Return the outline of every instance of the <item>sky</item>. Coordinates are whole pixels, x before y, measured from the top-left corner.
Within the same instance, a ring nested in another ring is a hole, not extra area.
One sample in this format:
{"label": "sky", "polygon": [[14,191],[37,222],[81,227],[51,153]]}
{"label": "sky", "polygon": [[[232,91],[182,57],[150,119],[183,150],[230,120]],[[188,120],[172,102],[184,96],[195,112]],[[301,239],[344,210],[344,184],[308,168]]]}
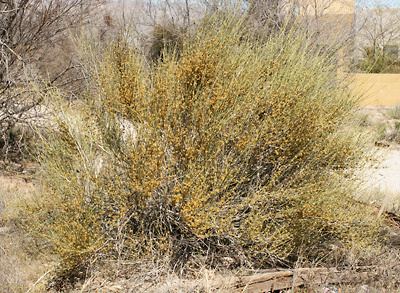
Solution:
{"label": "sky", "polygon": [[400,7],[400,0],[357,0],[358,5],[363,6],[367,6],[372,7],[376,6],[376,4],[389,7]]}

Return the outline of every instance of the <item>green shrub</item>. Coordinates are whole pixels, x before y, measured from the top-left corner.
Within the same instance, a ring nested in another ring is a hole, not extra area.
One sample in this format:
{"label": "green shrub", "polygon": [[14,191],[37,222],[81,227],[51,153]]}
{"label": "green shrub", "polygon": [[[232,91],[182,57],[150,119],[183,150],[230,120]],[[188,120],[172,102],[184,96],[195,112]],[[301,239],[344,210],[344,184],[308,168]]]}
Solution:
{"label": "green shrub", "polygon": [[379,48],[366,48],[364,51],[364,55],[362,59],[358,62],[357,66],[361,71],[369,73],[400,73],[400,63],[398,59],[385,52]]}
{"label": "green shrub", "polygon": [[383,122],[376,125],[375,129],[378,141],[379,140],[385,140],[389,142],[391,142],[400,143],[400,123],[399,119],[400,115],[400,107],[396,105],[396,107],[389,109],[387,113],[388,117],[392,119],[384,123]]}
{"label": "green shrub", "polygon": [[245,263],[261,268],[278,263],[290,265],[300,256],[311,261],[319,260],[329,264],[339,256],[332,254],[331,244],[340,242],[344,250],[338,255],[344,258],[349,250],[362,251],[377,247],[380,224],[369,207],[355,201],[352,196],[355,189],[353,172],[363,163],[362,142],[344,127],[351,119],[357,102],[340,78],[330,58],[314,48],[307,38],[296,32],[279,34],[262,43],[247,39],[240,23],[235,25],[227,19],[211,18],[201,24],[193,36],[186,36],[179,59],[173,52],[166,52],[163,59],[154,66],[147,66],[144,57],[121,41],[109,49],[96,76],[97,90],[93,90],[85,105],[60,110],[57,129],[47,135],[39,156],[43,172],[43,196],[28,207],[27,226],[32,233],[47,240],[61,259],[63,271],[70,271],[101,255],[139,259],[170,254],[175,268],[184,266],[190,257],[202,255],[208,265],[216,265],[220,257],[231,256],[237,264]]}
{"label": "green shrub", "polygon": [[381,122],[377,124],[375,128],[377,139],[378,140],[386,140],[387,138],[387,127],[386,123],[382,122]]}
{"label": "green shrub", "polygon": [[400,144],[400,121],[395,121],[392,129],[390,133],[388,138],[389,140],[394,142]]}
{"label": "green shrub", "polygon": [[396,106],[391,109],[390,108],[388,115],[389,113],[390,118],[400,120],[400,105],[398,105]]}

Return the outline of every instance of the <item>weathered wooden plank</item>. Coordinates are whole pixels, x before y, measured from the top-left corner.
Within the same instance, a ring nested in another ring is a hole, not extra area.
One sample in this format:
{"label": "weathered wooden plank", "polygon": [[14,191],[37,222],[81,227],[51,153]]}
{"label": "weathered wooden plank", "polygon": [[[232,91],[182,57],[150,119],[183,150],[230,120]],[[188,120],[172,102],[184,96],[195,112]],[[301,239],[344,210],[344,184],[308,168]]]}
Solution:
{"label": "weathered wooden plank", "polygon": [[237,282],[233,291],[236,292],[257,293],[262,292],[278,292],[282,290],[286,290],[295,288],[304,287],[311,284],[314,286],[318,285],[341,284],[361,284],[375,279],[378,275],[379,268],[374,267],[361,267],[351,271],[341,271],[335,268],[302,268],[294,270],[278,271],[240,277]]}

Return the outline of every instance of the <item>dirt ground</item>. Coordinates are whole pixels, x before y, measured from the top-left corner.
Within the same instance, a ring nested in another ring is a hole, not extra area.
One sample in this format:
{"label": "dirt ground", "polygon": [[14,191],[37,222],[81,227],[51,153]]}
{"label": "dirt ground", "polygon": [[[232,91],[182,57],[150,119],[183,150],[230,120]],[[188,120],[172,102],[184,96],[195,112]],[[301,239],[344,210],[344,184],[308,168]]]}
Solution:
{"label": "dirt ground", "polygon": [[33,196],[36,188],[33,182],[19,176],[0,175],[0,293],[33,292],[43,292],[43,284],[40,279],[49,271],[50,263],[42,258],[39,252],[34,254],[26,248],[31,246],[30,240],[28,235],[24,235],[15,225],[14,220],[18,215],[18,203],[20,199],[30,200]]}
{"label": "dirt ground", "polygon": [[398,209],[400,201],[400,146],[392,146],[388,148],[379,150],[376,155],[380,161],[378,165],[367,170],[365,176],[366,176],[365,181],[366,191],[371,196],[371,200],[381,200],[383,205],[389,209]]}

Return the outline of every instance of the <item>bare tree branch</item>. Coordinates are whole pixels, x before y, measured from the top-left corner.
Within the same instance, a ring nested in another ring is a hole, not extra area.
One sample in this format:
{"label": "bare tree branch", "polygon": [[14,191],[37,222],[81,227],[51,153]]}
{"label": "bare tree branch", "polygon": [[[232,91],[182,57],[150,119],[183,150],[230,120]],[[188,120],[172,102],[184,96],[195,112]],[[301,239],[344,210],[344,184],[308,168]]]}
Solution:
{"label": "bare tree branch", "polygon": [[[48,77],[40,76],[38,60],[49,61],[46,50],[54,47],[56,43],[65,38],[66,32],[84,24],[89,20],[91,11],[102,4],[101,0],[1,0],[0,4],[0,129],[4,137],[0,140],[0,147],[7,148],[7,129],[11,128],[15,123],[29,119],[34,113],[33,109],[41,102],[41,98],[31,92],[30,88],[33,81],[39,81]],[[63,68],[49,80],[53,83],[57,81],[71,69]]]}

